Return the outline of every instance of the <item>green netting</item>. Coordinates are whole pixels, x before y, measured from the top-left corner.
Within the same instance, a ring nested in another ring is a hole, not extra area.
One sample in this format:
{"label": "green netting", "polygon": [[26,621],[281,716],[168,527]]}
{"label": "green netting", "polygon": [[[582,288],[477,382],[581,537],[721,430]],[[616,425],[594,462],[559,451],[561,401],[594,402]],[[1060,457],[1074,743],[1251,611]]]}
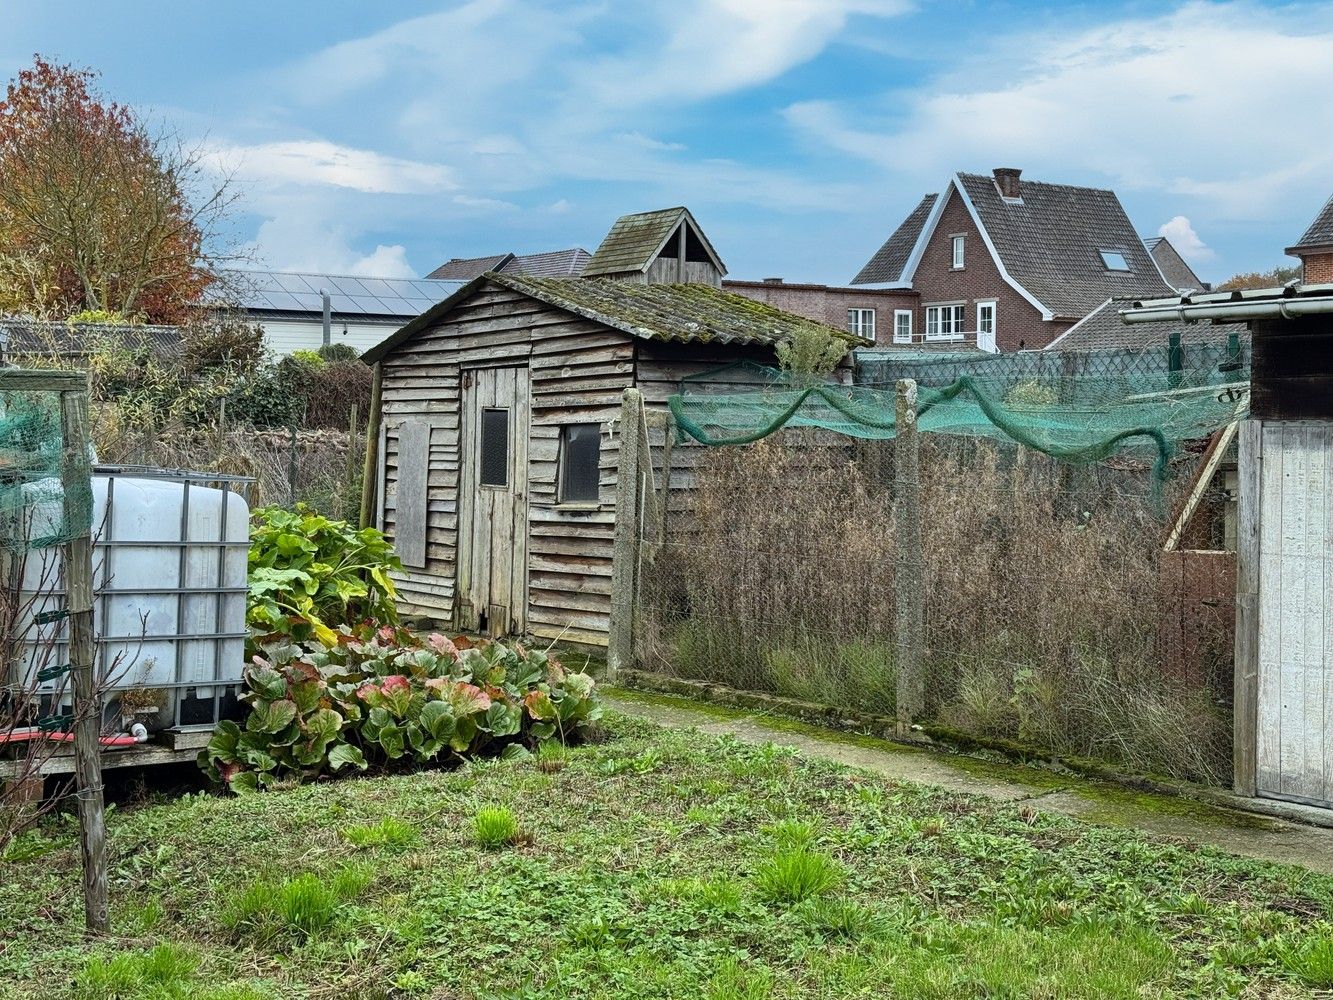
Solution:
{"label": "green netting", "polygon": [[67,494],[60,481],[64,456],[58,392],[0,391],[0,545],[13,552],[51,547],[90,534],[93,506],[91,480],[80,482]]}
{"label": "green netting", "polygon": [[[1248,412],[1248,371],[1232,357],[1226,364],[1187,369],[1172,366],[1125,368],[1116,373],[1067,375],[1068,368],[1051,363],[1045,370],[1028,361],[1002,366],[978,363],[970,373],[953,373],[946,384],[918,387],[918,424],[920,431],[989,437],[1016,442],[1071,463],[1097,462],[1123,449],[1149,452],[1158,481],[1168,478],[1170,461],[1181,441],[1201,439]],[[749,365],[731,366],[686,381],[669,403],[681,435],[713,447],[755,442],[783,428],[815,428],[862,439],[889,439],[895,436],[895,388],[863,385],[793,384],[783,372]],[[916,375],[910,369],[897,373],[902,378]],[[924,369],[922,382],[929,381],[930,369]]]}

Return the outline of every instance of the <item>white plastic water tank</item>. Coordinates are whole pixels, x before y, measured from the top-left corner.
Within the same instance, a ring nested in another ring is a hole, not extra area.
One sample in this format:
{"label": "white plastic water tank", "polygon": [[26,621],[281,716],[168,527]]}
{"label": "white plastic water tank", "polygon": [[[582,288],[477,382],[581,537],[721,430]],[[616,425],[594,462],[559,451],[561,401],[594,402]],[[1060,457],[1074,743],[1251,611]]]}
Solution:
{"label": "white plastic water tank", "polygon": [[[233,488],[245,480],[194,473],[98,467],[93,476],[93,538],[94,624],[99,672],[113,691],[135,688],[162,692],[161,712],[149,720],[151,726],[211,725],[234,701],[244,662],[249,507]],[[64,607],[58,550],[30,551],[23,575],[23,591],[34,596],[21,627],[46,612]],[[31,624],[26,638],[28,675],[44,666],[68,662],[63,619],[47,624]],[[59,486],[43,483],[41,497],[35,496],[32,532],[36,535],[60,507]],[[69,689],[60,677],[40,685],[47,698],[46,712],[69,708]],[[59,690],[58,705],[50,700]]]}

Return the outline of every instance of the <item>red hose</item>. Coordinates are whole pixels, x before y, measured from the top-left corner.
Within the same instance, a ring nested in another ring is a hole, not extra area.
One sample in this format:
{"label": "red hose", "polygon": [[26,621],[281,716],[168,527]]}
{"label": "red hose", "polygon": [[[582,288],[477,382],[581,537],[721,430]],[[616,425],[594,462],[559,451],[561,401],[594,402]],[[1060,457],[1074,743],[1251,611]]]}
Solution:
{"label": "red hose", "polygon": [[[44,738],[57,742],[74,742],[75,738],[74,734],[59,732],[44,733],[39,730],[29,729],[27,730],[17,730],[7,733],[0,733],[0,744],[16,742],[21,742]],[[99,737],[99,744],[103,746],[118,747],[136,745],[139,741],[132,736],[127,734]]]}

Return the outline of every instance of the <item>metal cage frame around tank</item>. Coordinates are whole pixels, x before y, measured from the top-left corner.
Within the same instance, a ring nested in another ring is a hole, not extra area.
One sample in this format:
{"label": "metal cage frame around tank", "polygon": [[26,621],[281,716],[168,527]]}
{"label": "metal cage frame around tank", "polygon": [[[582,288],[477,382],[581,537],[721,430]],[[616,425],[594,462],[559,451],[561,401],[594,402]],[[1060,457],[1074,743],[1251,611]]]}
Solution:
{"label": "metal cage frame around tank", "polygon": [[[248,637],[243,623],[239,631],[224,631],[219,627],[208,633],[186,633],[183,626],[186,599],[194,596],[214,597],[214,622],[221,625],[224,596],[232,594],[245,595],[247,586],[226,586],[227,550],[248,551],[249,537],[227,541],[227,510],[233,494],[250,507],[255,478],[221,473],[130,465],[98,464],[93,467],[93,478],[104,477],[108,480],[103,522],[92,526],[95,577],[93,583],[97,623],[95,667],[99,676],[106,678],[120,649],[149,638],[154,642],[169,642],[177,652],[176,680],[169,683],[153,682],[152,688],[172,691],[171,704],[163,708],[170,713],[169,728],[211,727],[236,706],[243,663],[238,663],[234,677],[223,676],[222,655],[224,641]],[[178,539],[119,541],[113,536],[115,488],[118,479],[149,479],[183,484]],[[108,635],[99,631],[108,622],[111,596],[122,597],[175,596],[176,630],[168,635]],[[111,589],[118,548],[178,548],[176,585],[149,588]],[[188,539],[191,488],[218,489],[222,494],[216,540]],[[213,683],[179,679],[182,645],[188,642],[212,642]],[[214,547],[219,550],[215,584],[203,587],[185,587],[188,550]],[[203,687],[212,687],[210,712],[185,719],[186,692]],[[136,685],[113,683],[108,685],[108,711],[117,692],[130,689]],[[64,583],[61,579],[49,593],[63,601]],[[68,640],[63,628],[57,641],[62,645]]]}

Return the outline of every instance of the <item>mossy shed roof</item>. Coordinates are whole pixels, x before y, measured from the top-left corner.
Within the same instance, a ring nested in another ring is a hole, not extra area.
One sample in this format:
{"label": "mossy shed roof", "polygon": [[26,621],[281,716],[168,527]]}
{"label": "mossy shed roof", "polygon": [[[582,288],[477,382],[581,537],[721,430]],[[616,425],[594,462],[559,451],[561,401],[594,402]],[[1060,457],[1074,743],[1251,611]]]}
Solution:
{"label": "mossy shed roof", "polygon": [[606,279],[554,278],[488,273],[469,283],[452,296],[428,310],[363,355],[365,362],[375,363],[418,332],[445,322],[450,312],[488,284],[503,287],[638,338],[667,342],[774,346],[792,338],[799,330],[812,329],[834,333],[852,346],[870,343],[849,333],[706,284],[647,284]]}
{"label": "mossy shed roof", "polygon": [[678,207],[631,214],[619,217],[582,271],[583,276],[644,272],[664,249],[668,240],[681,224],[686,224],[700,242],[718,269],[724,273],[726,269],[711,243],[687,208]]}

